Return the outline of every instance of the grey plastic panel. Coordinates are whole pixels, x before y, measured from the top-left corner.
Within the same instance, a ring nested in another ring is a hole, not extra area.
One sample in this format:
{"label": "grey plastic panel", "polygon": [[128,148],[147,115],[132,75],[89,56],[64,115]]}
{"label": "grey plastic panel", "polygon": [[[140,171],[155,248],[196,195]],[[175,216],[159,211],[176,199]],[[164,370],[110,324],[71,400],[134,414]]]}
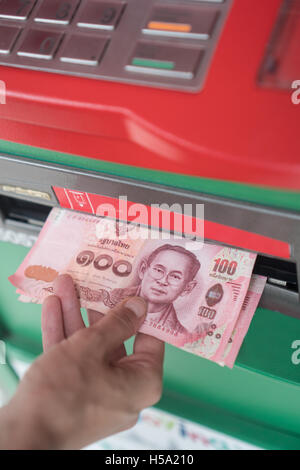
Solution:
{"label": "grey plastic panel", "polygon": [[[116,198],[126,195],[128,200],[146,205],[166,203],[170,206],[175,203],[186,204],[204,204],[206,220],[271,237],[288,242],[291,248],[291,261],[296,263],[298,282],[300,278],[300,214],[292,211],[279,210],[253,204],[167,187],[161,185],[149,184],[125,178],[121,178],[63,166],[30,160],[22,157],[6,156],[2,154],[0,158],[0,194],[51,206],[59,206],[52,185]],[[299,292],[290,291],[276,285],[267,285],[259,305],[270,310],[274,310],[300,319],[300,303]],[[9,221],[1,220],[1,206],[0,208],[0,227],[12,230],[17,234],[22,233],[32,237],[33,243],[38,233],[38,228]],[[17,194],[3,189],[3,185],[9,185],[21,188]],[[21,193],[24,189],[31,190],[31,195],[27,196]],[[34,197],[34,191],[38,192],[39,197]]]}
{"label": "grey plastic panel", "polygon": [[[3,0],[0,4],[0,45],[0,64],[22,68],[136,84],[196,92],[203,88],[208,69],[218,42],[233,0],[87,0],[67,0],[63,3],[52,0]],[[66,44],[72,42],[75,34],[77,43],[79,33],[83,42],[98,40],[107,44],[103,54],[97,53],[92,46],[83,61],[62,61]],[[187,71],[178,70],[178,61],[182,67],[188,49],[192,56],[199,55],[198,61],[186,64]],[[148,56],[136,57],[135,54],[145,42]],[[164,27],[153,28],[151,22],[163,23]],[[53,8],[54,4],[59,6],[56,13]],[[99,17],[95,16],[98,9],[99,4]],[[170,50],[172,57],[167,58]]]}

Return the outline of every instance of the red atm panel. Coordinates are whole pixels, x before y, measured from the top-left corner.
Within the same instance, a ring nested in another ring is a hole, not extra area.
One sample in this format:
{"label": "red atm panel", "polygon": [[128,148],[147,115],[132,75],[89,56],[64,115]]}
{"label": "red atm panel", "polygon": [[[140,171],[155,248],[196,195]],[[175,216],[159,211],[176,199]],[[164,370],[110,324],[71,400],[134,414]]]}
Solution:
{"label": "red atm panel", "polygon": [[[0,79],[5,82],[7,89],[6,105],[1,105],[0,135],[1,139],[91,158],[164,171],[293,190],[300,190],[300,153],[299,126],[300,106],[293,102],[292,97],[297,91],[289,83],[283,87],[274,80],[270,83],[263,79],[269,49],[274,40],[274,33],[280,38],[272,50],[278,51],[279,44],[284,44],[284,52],[276,58],[280,72],[280,61],[285,56],[295,56],[295,41],[281,41],[278,27],[299,13],[299,0],[288,2],[280,0],[234,0],[216,42],[216,47],[207,68],[205,79],[199,90],[167,90],[167,84],[158,87],[139,83],[131,84],[106,79],[100,80],[34,70],[4,66],[0,66]],[[148,10],[139,28],[134,33],[135,43],[152,40],[152,34],[144,34],[143,29],[157,27],[157,21],[147,21]],[[129,19],[130,5],[134,0],[123,1],[126,8],[115,30],[118,35]],[[165,37],[153,38],[157,43],[167,41],[169,45],[189,44],[189,38]],[[203,2],[170,0],[162,3],[178,8],[184,5],[200,6]],[[128,46],[124,37],[123,58],[125,64],[131,59],[134,48]],[[106,54],[107,60],[115,61],[109,45]],[[294,81],[300,78],[300,71],[296,66]],[[218,2],[204,2],[206,7],[213,4],[214,9]],[[206,41],[193,38],[191,47],[195,48],[195,41]],[[186,24],[181,32],[190,34]],[[297,35],[299,20],[295,25]],[[37,13],[38,3],[32,14]],[[193,26],[198,32],[198,23]]]}

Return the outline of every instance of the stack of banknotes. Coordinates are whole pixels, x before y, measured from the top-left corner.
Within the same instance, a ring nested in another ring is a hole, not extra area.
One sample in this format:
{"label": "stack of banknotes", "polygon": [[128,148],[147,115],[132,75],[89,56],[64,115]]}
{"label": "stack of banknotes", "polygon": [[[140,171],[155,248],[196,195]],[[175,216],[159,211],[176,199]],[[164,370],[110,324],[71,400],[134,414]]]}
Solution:
{"label": "stack of banknotes", "polygon": [[266,283],[266,277],[252,274],[257,255],[245,251],[206,243],[195,242],[174,236],[165,237],[148,229],[62,209],[53,208],[35,244],[14,275],[8,279],[17,289],[21,301],[41,304],[45,298],[53,293],[53,281],[60,274],[69,274],[73,278],[80,301],[81,307],[105,313],[128,297],[138,295],[146,299],[148,304],[148,313],[140,331],[158,338],[191,353],[232,368],[249,327]]}

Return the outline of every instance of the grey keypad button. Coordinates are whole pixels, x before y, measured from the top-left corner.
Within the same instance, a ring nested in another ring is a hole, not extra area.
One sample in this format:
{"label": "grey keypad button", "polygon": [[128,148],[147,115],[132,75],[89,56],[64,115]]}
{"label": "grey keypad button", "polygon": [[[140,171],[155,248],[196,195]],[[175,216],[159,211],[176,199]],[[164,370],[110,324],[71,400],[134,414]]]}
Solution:
{"label": "grey keypad button", "polygon": [[196,39],[205,40],[209,39],[213,32],[218,17],[219,10],[210,6],[190,5],[163,5],[159,4],[153,8],[143,29],[144,34],[159,36],[163,36]]}
{"label": "grey keypad button", "polygon": [[69,37],[67,41],[60,54],[60,61],[68,63],[83,65],[97,66],[101,59],[106,48],[108,42],[108,38],[93,37],[89,36],[85,36],[81,34],[74,34]]}
{"label": "grey keypad button", "polygon": [[20,56],[29,57],[39,59],[52,59],[59,44],[62,38],[62,34],[51,31],[30,29],[28,32],[23,42],[19,48],[17,54]]}
{"label": "grey keypad button", "polygon": [[167,44],[154,42],[142,41],[138,43],[138,44],[134,52],[125,68],[128,72],[147,74],[160,76],[185,79],[192,79],[194,76],[201,61],[204,51],[193,48],[178,46],[171,46]]}
{"label": "grey keypad button", "polygon": [[0,19],[26,20],[29,16],[37,0],[2,0],[0,3]]}
{"label": "grey keypad button", "polygon": [[79,4],[79,0],[68,0],[64,1],[58,0],[43,0],[35,16],[34,20],[37,22],[66,25],[69,24]]}
{"label": "grey keypad button", "polygon": [[0,54],[9,54],[11,51],[15,43],[17,38],[20,33],[21,29],[16,27],[4,26],[0,25]]}
{"label": "grey keypad button", "polygon": [[114,1],[110,2],[94,1],[88,1],[85,6],[80,15],[76,26],[95,29],[114,30],[118,23],[122,14],[125,4],[124,2],[120,2]]}

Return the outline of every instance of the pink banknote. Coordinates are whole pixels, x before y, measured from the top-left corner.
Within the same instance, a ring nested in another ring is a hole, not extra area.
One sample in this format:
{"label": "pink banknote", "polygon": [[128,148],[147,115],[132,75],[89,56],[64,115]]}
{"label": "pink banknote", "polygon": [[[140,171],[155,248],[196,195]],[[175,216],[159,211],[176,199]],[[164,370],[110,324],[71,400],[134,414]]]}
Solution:
{"label": "pink banknote", "polygon": [[21,300],[42,303],[45,297],[53,292],[53,281],[58,274],[67,273],[71,275],[75,283],[82,307],[95,309],[104,313],[129,296],[140,295],[148,301],[148,314],[140,331],[154,336],[183,349],[212,360],[222,359],[238,320],[241,309],[248,290],[256,255],[236,249],[209,244],[197,244],[181,238],[149,239],[149,232],[145,228],[134,234],[123,230],[122,237],[117,223],[101,218],[56,208],[51,211],[36,243],[17,271],[9,279],[21,295]]}
{"label": "pink banknote", "polygon": [[228,344],[222,357],[220,363],[216,357],[216,359],[220,365],[225,365],[232,368],[234,364],[238,354],[249,328],[255,312],[266,284],[267,278],[259,275],[252,275],[251,281],[236,324]]}

